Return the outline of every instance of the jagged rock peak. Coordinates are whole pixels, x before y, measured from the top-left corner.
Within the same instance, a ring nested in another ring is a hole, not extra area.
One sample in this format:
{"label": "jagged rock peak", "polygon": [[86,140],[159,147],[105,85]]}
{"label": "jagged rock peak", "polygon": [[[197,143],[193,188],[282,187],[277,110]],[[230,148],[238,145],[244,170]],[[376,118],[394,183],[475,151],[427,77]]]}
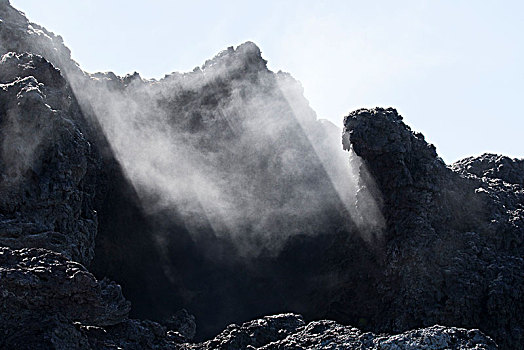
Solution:
{"label": "jagged rock peak", "polygon": [[496,154],[486,153],[476,157],[467,157],[452,164],[451,168],[456,171],[463,174],[470,174],[482,178],[499,179],[511,184],[517,184],[524,185],[524,159],[509,158],[509,157]]}
{"label": "jagged rock peak", "polygon": [[314,321],[306,324],[300,315],[294,314],[281,314],[247,322],[239,326],[234,324],[229,326],[212,340],[199,344],[184,344],[180,349],[195,350],[257,349],[264,350],[291,349],[399,349],[481,349],[488,350],[498,348],[494,341],[477,329],[469,330],[461,328],[436,326],[414,330],[394,335],[377,335],[370,332],[364,332],[352,326],[344,326],[329,320]]}
{"label": "jagged rock peak", "polygon": [[66,84],[59,69],[55,67],[43,57],[39,55],[30,53],[20,53],[10,52],[0,57],[0,65],[2,69],[0,72],[0,84],[8,83],[12,82],[21,77],[26,76],[32,76],[40,82],[47,86],[54,87],[61,87]]}
{"label": "jagged rock peak", "polygon": [[353,149],[367,164],[368,169],[374,177],[382,191],[388,193],[387,189],[397,188],[418,183],[426,183],[431,182],[446,170],[445,164],[437,154],[434,146],[427,143],[424,137],[421,133],[414,132],[404,123],[401,115],[393,108],[382,108],[378,107],[370,109],[363,108],[352,112],[344,118],[344,129],[343,144],[345,149]]}
{"label": "jagged rock peak", "polygon": [[30,22],[26,17],[24,13],[12,7],[9,1],[0,1],[0,55],[10,52],[18,52],[16,53],[29,52],[41,55],[47,60],[67,74],[70,73],[82,73],[76,62],[71,59],[71,52],[64,44],[63,39],[60,35],[56,35],[37,24]]}
{"label": "jagged rock peak", "polygon": [[255,43],[248,41],[236,47],[231,46],[217,54],[214,58],[206,61],[201,68],[204,72],[220,70],[228,66],[228,69],[235,68],[240,72],[247,73],[254,71],[267,70],[267,61],[262,58],[261,50],[259,48]]}

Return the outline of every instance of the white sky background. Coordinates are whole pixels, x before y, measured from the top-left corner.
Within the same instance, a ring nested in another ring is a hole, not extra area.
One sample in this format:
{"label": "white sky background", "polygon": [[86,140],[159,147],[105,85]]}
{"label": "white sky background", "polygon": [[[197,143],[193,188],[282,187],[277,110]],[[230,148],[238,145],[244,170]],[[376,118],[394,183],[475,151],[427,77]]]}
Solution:
{"label": "white sky background", "polygon": [[343,116],[359,107],[392,106],[398,109],[412,129],[423,132],[447,163],[469,156],[489,152],[500,153],[514,157],[524,157],[524,114],[521,106],[524,100],[524,1],[485,0],[339,1],[180,1],[158,0],[145,1],[101,0],[11,0],[12,5],[25,12],[29,19],[62,36],[73,57],[88,72],[111,70],[120,75],[137,71],[145,78],[160,78],[173,71],[189,71],[225,48],[250,40],[259,45],[271,69],[288,71],[303,84],[306,96],[320,118],[326,118],[341,127]]}

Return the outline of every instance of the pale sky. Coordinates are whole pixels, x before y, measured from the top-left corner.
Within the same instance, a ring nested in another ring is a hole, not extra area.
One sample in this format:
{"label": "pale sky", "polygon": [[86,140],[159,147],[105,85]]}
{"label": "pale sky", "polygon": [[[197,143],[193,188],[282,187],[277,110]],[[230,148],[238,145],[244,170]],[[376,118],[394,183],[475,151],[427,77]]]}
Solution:
{"label": "pale sky", "polygon": [[319,118],[329,119],[341,128],[343,116],[360,107],[391,106],[398,109],[412,129],[424,133],[428,141],[435,144],[440,155],[448,163],[470,155],[478,155],[485,152],[501,153],[513,157],[524,157],[524,115],[521,105],[524,100],[524,1],[485,0],[339,1],[239,1],[99,0],[11,0],[12,5],[25,12],[29,19],[62,36],[74,59],[88,72],[112,70],[120,76],[137,71],[145,78],[160,78],[173,71],[189,71],[225,48],[250,40],[260,47],[270,69],[287,71],[303,83],[306,96]]}

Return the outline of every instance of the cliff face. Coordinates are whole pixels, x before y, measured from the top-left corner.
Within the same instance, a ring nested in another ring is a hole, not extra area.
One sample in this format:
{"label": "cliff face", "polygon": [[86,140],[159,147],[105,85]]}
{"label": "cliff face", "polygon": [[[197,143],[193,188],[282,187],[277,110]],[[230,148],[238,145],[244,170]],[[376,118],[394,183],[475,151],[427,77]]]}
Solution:
{"label": "cliff face", "polygon": [[97,230],[97,216],[95,205],[98,190],[96,178],[100,165],[97,153],[82,132],[83,117],[74,96],[57,69],[40,56],[26,53],[20,54],[10,53],[4,55],[1,60],[0,85],[1,116],[2,150],[0,167],[2,173],[1,190],[1,244],[14,248],[33,247],[43,247],[60,252],[68,257],[85,264],[90,263],[94,253],[94,241]]}
{"label": "cliff face", "polygon": [[524,197],[522,160],[486,154],[476,158],[467,158],[448,167],[437,156],[433,146],[427,144],[421,134],[413,133],[394,109],[377,109],[353,111],[345,120],[344,146],[350,147],[360,156],[384,198],[382,210],[386,219],[383,248],[382,275],[376,284],[383,307],[380,312],[381,317],[373,318],[373,324],[384,330],[404,330],[416,325],[449,324],[481,328],[496,339],[504,348],[517,348],[522,345],[524,267],[522,263],[524,230],[523,221]]}
{"label": "cliff face", "polygon": [[[287,74],[269,71],[258,47],[251,42],[225,50],[191,73],[174,73],[159,81],[142,79],[138,74],[119,77],[111,73],[86,74],[74,63],[60,38],[28,20],[5,1],[0,1],[0,140],[0,247],[1,346],[23,348],[192,348],[196,349],[360,347],[372,349],[414,346],[432,348],[495,348],[495,344],[482,333],[454,327],[479,328],[508,349],[522,345],[522,222],[524,174],[521,161],[490,155],[467,159],[447,167],[420,134],[412,133],[394,109],[358,110],[346,117],[343,142],[349,153],[342,150],[340,129],[318,119],[303,96],[300,84]],[[328,321],[306,322],[327,317],[374,332],[406,332],[395,336],[380,336]],[[224,328],[228,324],[288,310],[305,315],[282,314]],[[217,337],[206,342],[188,343],[195,335],[199,339]],[[450,327],[428,327],[439,323]]]}
{"label": "cliff face", "polygon": [[[331,291],[334,271],[329,266],[343,249],[354,250],[354,263],[365,264],[373,259],[356,228],[349,203],[356,182],[339,142],[322,144],[313,141],[327,132],[306,104],[309,115],[296,115],[290,102],[296,95],[295,80],[269,72],[257,46],[247,42],[235,49],[230,48],[191,73],[170,75],[158,82],[145,81],[136,76],[121,79],[110,75],[94,75],[88,86],[94,113],[111,143],[115,156],[126,173],[146,211],[142,223],[147,226],[146,233],[154,237],[157,260],[144,270],[142,259],[144,247],[132,243],[124,246],[119,241],[141,233],[125,232],[100,235],[93,267],[96,275],[108,275],[126,285],[136,284],[138,289],[131,292],[138,317],[162,318],[181,307],[189,308],[202,323],[200,330],[208,337],[233,320],[246,320],[254,315],[293,309],[312,316],[325,307],[323,295]],[[154,269],[160,270],[154,283],[143,284]],[[364,277],[350,274],[347,281],[359,285]],[[332,154],[331,158],[321,158],[319,154]],[[136,264],[143,275],[137,277]],[[281,91],[282,83],[290,90]],[[216,311],[209,315],[210,306]],[[150,303],[157,298],[163,302]]]}

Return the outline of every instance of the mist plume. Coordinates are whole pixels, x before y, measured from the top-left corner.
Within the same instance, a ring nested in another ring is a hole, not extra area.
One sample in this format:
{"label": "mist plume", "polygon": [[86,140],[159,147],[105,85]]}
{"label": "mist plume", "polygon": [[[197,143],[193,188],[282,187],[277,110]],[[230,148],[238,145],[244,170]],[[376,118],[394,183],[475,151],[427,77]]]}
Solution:
{"label": "mist plume", "polygon": [[258,47],[250,42],[235,48],[229,48],[190,73],[174,73],[159,81],[145,81],[137,74],[119,78],[110,73],[92,75],[87,90],[85,85],[74,90],[81,100],[88,100],[116,155],[146,206],[151,211],[169,207],[183,217],[187,229],[197,238],[203,226],[209,225],[217,236],[228,236],[245,255],[276,250],[292,235],[314,235],[325,231],[333,216],[345,217],[347,227],[356,224],[361,232],[380,231],[380,213],[373,204],[366,209],[372,211],[373,220],[355,205],[359,182],[358,166],[349,163],[357,157],[342,150],[340,129],[326,121],[319,121],[303,97],[300,84],[284,72],[275,74],[268,70]]}
{"label": "mist plume", "polygon": [[[186,228],[197,241],[204,231],[212,230],[215,236],[231,239],[242,255],[256,255],[262,252],[277,253],[289,237],[297,235],[309,236],[340,230],[358,231],[365,240],[371,243],[375,235],[380,235],[383,223],[377,201],[362,184],[361,173],[365,171],[352,151],[343,151],[341,143],[341,129],[326,120],[319,120],[304,97],[302,86],[287,73],[269,71],[258,47],[248,42],[236,48],[230,47],[191,72],[169,74],[159,81],[142,79],[137,73],[123,77],[108,73],[85,74],[73,61],[68,60],[69,50],[53,50],[63,46],[62,41],[38,26],[30,25],[47,35],[39,36],[38,50],[48,50],[67,78],[85,114],[94,118],[93,122],[100,126],[119,162],[138,193],[145,209],[150,212],[169,210],[183,219]],[[20,140],[29,130],[8,133],[3,150],[10,171],[19,174],[29,168],[42,139],[32,132],[29,138],[24,136],[24,147],[18,146]],[[19,127],[11,122],[10,129]]]}

